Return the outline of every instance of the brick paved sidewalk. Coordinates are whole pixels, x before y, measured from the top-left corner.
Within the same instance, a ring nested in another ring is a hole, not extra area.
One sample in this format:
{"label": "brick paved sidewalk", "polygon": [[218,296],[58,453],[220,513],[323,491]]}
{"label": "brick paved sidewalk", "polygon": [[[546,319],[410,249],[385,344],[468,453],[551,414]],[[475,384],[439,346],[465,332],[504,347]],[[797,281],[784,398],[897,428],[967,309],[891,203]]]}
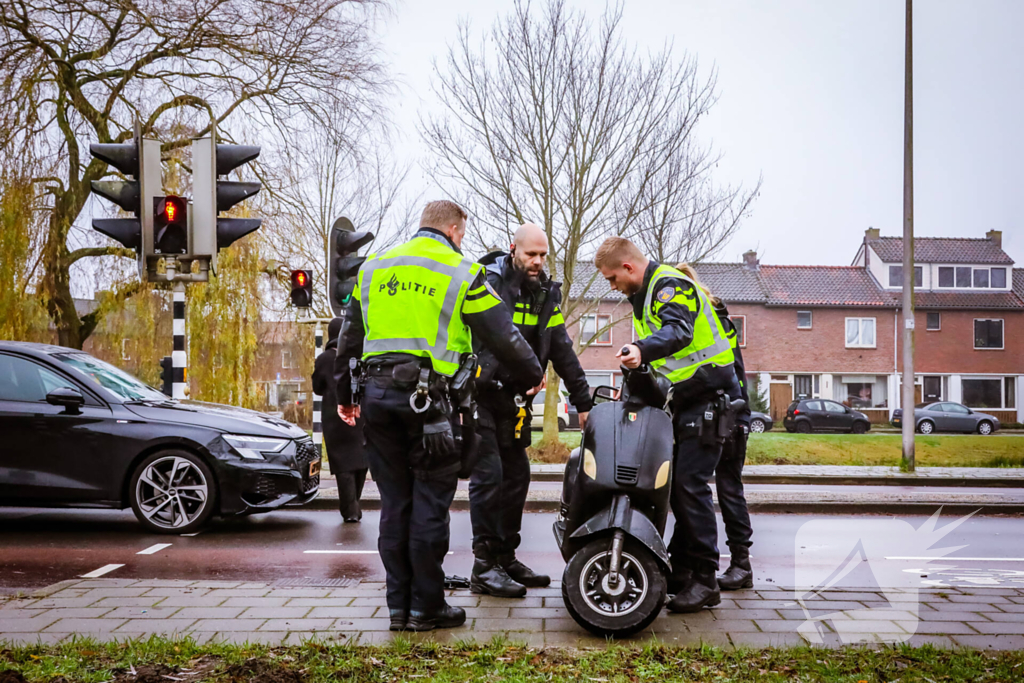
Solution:
{"label": "brick paved sidewalk", "polygon": [[[200,642],[216,641],[297,644],[311,638],[365,644],[391,641],[382,583],[364,583],[342,588],[282,588],[260,583],[197,581],[93,579],[66,581],[29,595],[0,598],[0,643],[54,643],[78,634],[104,640],[123,640],[154,635],[189,635]],[[941,588],[912,593],[907,591],[891,602],[878,590],[833,590],[804,603],[812,617],[824,621],[824,646],[908,638],[911,645],[929,643],[943,647],[1024,649],[1024,588]],[[668,644],[695,645],[702,642],[725,647],[802,645],[808,642],[802,628],[808,615],[793,599],[793,591],[761,585],[755,589],[726,594],[721,607],[687,616],[662,613],[649,630],[632,641],[657,639]],[[604,647],[608,641],[588,635],[567,616],[558,587],[530,591],[525,599],[507,600],[453,590],[448,601],[467,609],[468,623],[462,628],[404,637],[486,642],[499,635],[535,646]]]}

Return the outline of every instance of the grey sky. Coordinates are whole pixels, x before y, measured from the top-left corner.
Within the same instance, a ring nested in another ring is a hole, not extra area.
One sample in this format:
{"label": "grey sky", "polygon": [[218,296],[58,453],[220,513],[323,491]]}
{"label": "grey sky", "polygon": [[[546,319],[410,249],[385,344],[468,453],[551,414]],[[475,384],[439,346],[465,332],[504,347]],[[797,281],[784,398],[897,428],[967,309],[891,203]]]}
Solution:
{"label": "grey sky", "polygon": [[[695,53],[704,69],[717,68],[720,99],[700,133],[725,155],[715,178],[728,183],[752,183],[763,173],[764,184],[751,216],[719,258],[736,261],[744,250],[757,248],[768,263],[849,265],[868,225],[881,229],[883,235],[902,234],[903,0],[625,0],[624,36],[641,47],[655,50],[669,40],[677,51]],[[1024,23],[1024,3],[1019,0],[919,0],[915,4],[915,219],[917,236],[983,236],[988,229],[1002,229],[1005,250],[1024,267],[1024,234],[1017,215],[1024,144],[1021,110],[1024,102],[1024,52],[1018,34]],[[487,29],[498,15],[510,11],[512,0],[404,0],[384,29],[384,45],[404,86],[395,111],[400,153],[412,160],[425,153],[414,128],[419,110],[435,107],[429,87],[433,58],[442,59],[461,19],[469,19],[477,32]],[[576,1],[596,18],[605,2]],[[429,186],[418,173],[414,182]]]}

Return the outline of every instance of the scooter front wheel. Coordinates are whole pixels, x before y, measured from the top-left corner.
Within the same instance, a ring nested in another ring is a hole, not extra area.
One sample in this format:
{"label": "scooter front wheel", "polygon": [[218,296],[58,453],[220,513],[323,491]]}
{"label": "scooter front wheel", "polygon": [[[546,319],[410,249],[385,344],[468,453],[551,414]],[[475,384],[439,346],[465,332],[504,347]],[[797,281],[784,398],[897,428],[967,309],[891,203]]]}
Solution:
{"label": "scooter front wheel", "polygon": [[626,636],[637,632],[650,625],[659,614],[666,598],[667,582],[664,571],[650,550],[635,540],[626,538],[623,544],[617,580],[611,579],[612,538],[606,536],[592,541],[570,558],[563,573],[562,586],[563,599],[570,614],[576,622],[589,631],[600,636]]}

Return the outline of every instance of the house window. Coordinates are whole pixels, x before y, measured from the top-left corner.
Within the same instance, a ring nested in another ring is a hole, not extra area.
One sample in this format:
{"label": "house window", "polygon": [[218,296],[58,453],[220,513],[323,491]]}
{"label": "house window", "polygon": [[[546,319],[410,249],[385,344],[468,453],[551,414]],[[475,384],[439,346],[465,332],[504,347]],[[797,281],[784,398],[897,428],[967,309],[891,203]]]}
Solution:
{"label": "house window", "polygon": [[938,272],[938,283],[939,287],[947,288],[953,288],[955,283],[954,276],[954,267],[939,267]]}
{"label": "house window", "polygon": [[797,311],[797,325],[798,329],[812,329],[812,311]]}
{"label": "house window", "polygon": [[582,317],[581,323],[582,327],[581,335],[583,343],[587,345],[606,346],[612,344],[611,320],[611,316],[607,315],[588,315]]}
{"label": "house window", "polygon": [[290,369],[294,368],[293,361],[293,355],[291,349],[282,349],[281,354],[281,367],[284,369]]}
{"label": "house window", "polygon": [[1005,288],[1007,280],[1006,268],[992,268],[990,282],[992,288]]}
{"label": "house window", "polygon": [[928,312],[927,315],[926,329],[932,331],[936,331],[941,329],[941,314],[938,312]]}
{"label": "house window", "polygon": [[969,267],[956,267],[955,270],[956,288],[969,288],[972,286],[971,281],[971,277],[972,269]]}
{"label": "house window", "polygon": [[[903,282],[902,265],[889,265],[889,287],[902,287]],[[923,266],[914,266],[914,287],[923,287]]]}
{"label": "house window", "polygon": [[1003,349],[1003,319],[974,319],[974,349]]}
{"label": "house window", "polygon": [[846,318],[846,348],[873,348],[876,346],[875,335],[875,318]]}
{"label": "house window", "polygon": [[1003,378],[987,378],[967,379],[962,379],[963,403],[969,407],[997,409],[1002,408]]}
{"label": "house window", "polygon": [[121,359],[125,361],[131,360],[130,353],[130,339],[124,338],[126,339],[122,339],[121,352]]}
{"label": "house window", "polygon": [[1015,403],[1015,399],[1016,377],[1005,377],[1005,398],[1004,407],[1008,409],[1012,409],[1016,407]]}
{"label": "house window", "polygon": [[973,284],[974,288],[989,288],[989,269],[977,268],[973,270]]}
{"label": "house window", "polygon": [[738,345],[740,347],[746,347],[745,328],[745,316],[737,316],[730,316],[730,319],[736,329]]}

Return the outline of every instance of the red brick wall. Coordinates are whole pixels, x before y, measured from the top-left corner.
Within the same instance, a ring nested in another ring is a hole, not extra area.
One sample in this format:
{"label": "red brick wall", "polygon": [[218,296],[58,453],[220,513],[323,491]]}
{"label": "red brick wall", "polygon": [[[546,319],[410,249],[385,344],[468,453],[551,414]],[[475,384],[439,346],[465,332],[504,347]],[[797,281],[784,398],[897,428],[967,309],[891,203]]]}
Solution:
{"label": "red brick wall", "polygon": [[[777,372],[798,373],[841,372],[871,374],[891,373],[893,366],[893,310],[837,309],[798,309],[812,311],[812,328],[807,330],[797,329],[797,308],[769,308],[758,305],[733,304],[729,306],[730,316],[746,315],[746,346],[742,349],[747,372]],[[845,348],[845,321],[846,317],[874,317],[876,321],[876,349]]]}
{"label": "red brick wall", "polygon": [[[580,360],[584,369],[588,371],[606,370],[611,371],[618,371],[619,363],[614,357],[616,352],[624,345],[632,342],[632,331],[631,308],[627,302],[602,301],[595,311],[587,312],[599,315],[609,315],[614,322],[611,341],[611,345],[592,345],[580,352]],[[569,320],[567,329],[571,338],[577,343],[581,328],[580,323]],[[572,318],[578,318],[581,313],[572,313]]]}
{"label": "red brick wall", "polygon": [[[973,374],[997,373],[1016,374],[1024,372],[1024,312],[990,311],[941,311],[940,331],[926,331],[927,315],[925,311],[915,311],[915,373],[944,373]],[[974,322],[976,318],[1003,319],[1004,350],[974,350]],[[902,339],[898,347],[902,355]]]}

